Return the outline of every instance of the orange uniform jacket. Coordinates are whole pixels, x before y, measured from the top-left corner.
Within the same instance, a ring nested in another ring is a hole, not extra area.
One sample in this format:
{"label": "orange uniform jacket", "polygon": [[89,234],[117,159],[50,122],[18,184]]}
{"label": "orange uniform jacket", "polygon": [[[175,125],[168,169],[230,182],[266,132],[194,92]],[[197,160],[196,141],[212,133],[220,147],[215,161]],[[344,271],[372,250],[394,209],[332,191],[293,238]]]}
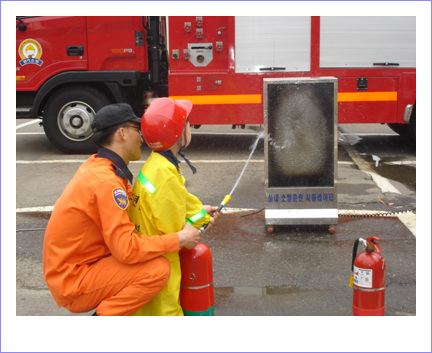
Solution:
{"label": "orange uniform jacket", "polygon": [[129,204],[131,188],[124,173],[109,159],[93,155],[85,162],[81,166],[56,203],[46,230],[43,251],[43,272],[47,285],[59,307],[63,306],[71,302],[80,295],[80,282],[95,262],[104,257],[112,255],[120,262],[132,264],[146,261],[171,252],[178,252],[179,248],[178,234],[174,233],[161,236],[140,236],[134,233],[134,224],[130,222],[126,210]]}

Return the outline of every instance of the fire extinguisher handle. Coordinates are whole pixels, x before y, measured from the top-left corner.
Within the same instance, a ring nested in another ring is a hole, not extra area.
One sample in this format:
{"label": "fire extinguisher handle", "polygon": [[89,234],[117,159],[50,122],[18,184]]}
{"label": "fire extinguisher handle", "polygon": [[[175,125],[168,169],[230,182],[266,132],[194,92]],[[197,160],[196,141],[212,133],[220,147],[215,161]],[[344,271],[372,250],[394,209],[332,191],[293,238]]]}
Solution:
{"label": "fire extinguisher handle", "polygon": [[368,237],[366,240],[368,243],[372,245],[376,252],[381,252],[381,249],[377,241],[380,241],[381,239],[377,237]]}

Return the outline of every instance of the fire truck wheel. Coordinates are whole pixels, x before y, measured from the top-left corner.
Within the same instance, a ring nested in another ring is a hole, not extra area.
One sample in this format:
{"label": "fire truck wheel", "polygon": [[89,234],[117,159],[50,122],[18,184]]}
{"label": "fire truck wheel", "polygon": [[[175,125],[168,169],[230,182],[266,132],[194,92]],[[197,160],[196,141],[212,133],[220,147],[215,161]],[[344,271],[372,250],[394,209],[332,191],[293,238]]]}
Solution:
{"label": "fire truck wheel", "polygon": [[410,125],[406,124],[388,123],[387,125],[395,132],[399,134],[402,137],[406,138],[410,138]]}
{"label": "fire truck wheel", "polygon": [[415,108],[414,106],[414,110],[411,117],[409,126],[409,130],[411,139],[415,142],[416,140],[416,113]]}
{"label": "fire truck wheel", "polygon": [[44,108],[43,121],[43,126],[47,137],[51,143],[65,153],[78,154],[87,154],[97,152],[97,147],[91,139],[93,133],[91,129],[91,124],[97,111],[104,106],[111,103],[106,96],[98,90],[94,88],[86,86],[68,86],[59,90],[51,96]]}

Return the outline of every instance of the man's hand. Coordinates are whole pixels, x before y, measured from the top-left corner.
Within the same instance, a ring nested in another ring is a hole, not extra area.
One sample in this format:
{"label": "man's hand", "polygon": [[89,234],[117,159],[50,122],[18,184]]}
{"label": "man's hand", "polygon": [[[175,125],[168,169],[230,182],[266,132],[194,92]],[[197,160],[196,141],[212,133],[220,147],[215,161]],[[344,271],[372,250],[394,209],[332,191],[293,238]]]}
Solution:
{"label": "man's hand", "polygon": [[191,249],[195,247],[198,243],[200,239],[200,231],[191,225],[187,222],[186,222],[181,231],[178,232],[179,240],[179,246],[181,247],[185,247],[189,249]]}

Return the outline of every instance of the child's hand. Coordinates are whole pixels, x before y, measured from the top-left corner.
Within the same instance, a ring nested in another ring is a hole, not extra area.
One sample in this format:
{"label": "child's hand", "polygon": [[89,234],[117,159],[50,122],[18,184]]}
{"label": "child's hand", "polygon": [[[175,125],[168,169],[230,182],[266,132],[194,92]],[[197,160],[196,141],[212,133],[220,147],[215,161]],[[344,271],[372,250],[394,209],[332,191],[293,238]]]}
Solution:
{"label": "child's hand", "polygon": [[214,219],[215,220],[220,216],[221,212],[215,212],[218,208],[217,206],[205,205],[204,204],[203,209],[212,217],[212,221],[211,221],[212,223]]}

